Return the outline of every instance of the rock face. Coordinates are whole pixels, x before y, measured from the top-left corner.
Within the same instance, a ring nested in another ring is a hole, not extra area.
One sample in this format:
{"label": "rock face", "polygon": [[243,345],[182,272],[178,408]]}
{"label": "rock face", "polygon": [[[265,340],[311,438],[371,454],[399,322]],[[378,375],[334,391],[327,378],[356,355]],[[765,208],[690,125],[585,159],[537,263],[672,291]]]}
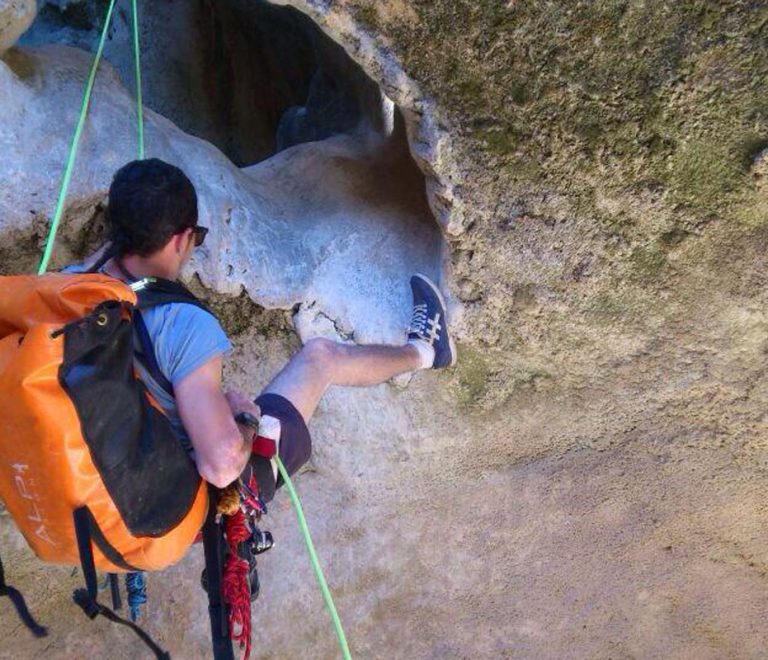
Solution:
{"label": "rock face", "polygon": [[[396,341],[403,337],[410,313],[407,296],[410,269],[438,275],[440,233],[432,220],[414,167],[399,149],[382,138],[339,135],[324,142],[298,145],[263,163],[238,171],[215,147],[182,133],[167,121],[151,114],[146,127],[147,157],[159,157],[182,166],[199,190],[201,215],[211,228],[211,236],[194,268],[204,284],[222,293],[238,294],[242,288],[265,307],[291,309],[294,305],[322,303],[316,312],[341,320],[360,341]],[[3,83],[9,91],[8,113],[0,131],[0,141],[9,154],[26,153],[6,160],[2,177],[5,183],[0,206],[5,232],[24,230],[30,219],[46,214],[55,202],[61,166],[70,143],[66,131],[53,135],[44,126],[58,108],[68,108],[62,118],[71,128],[76,120],[81,87],[89,61],[85,53],[59,46],[8,54],[3,67]],[[59,253],[59,263],[74,257],[83,227],[95,215],[94,206],[102,201],[114,171],[136,154],[135,115],[132,98],[108,68],[99,79],[71,196],[80,202],[62,239],[64,250]],[[31,250],[29,244],[12,243],[3,262],[9,265],[20,258],[19,249]],[[381,290],[373,313],[369,308],[367,291]],[[66,251],[68,233],[77,244]]]}
{"label": "rock face", "polygon": [[19,37],[25,32],[35,19],[37,6],[36,5],[36,0],[0,0],[0,55],[15,44]]}
{"label": "rock face", "polygon": [[[761,658],[766,646],[768,527],[766,460],[768,373],[766,148],[768,144],[766,10],[741,4],[505,3],[295,0],[292,4],[343,48],[396,105],[361,104],[369,123],[340,122],[323,141],[308,142],[297,109],[286,116],[298,144],[234,164],[226,136],[253,136],[237,153],[257,152],[256,126],[278,126],[282,114],[236,131],[210,119],[221,98],[191,102],[184,118],[184,86],[214,94],[192,46],[161,25],[194,26],[201,6],[216,21],[231,20],[245,5],[169,2],[144,11],[142,30],[149,66],[147,133],[148,153],[182,165],[199,189],[203,219],[212,227],[207,250],[190,268],[234,335],[236,348],[225,373],[229,384],[258,392],[301,341],[320,333],[347,341],[399,341],[408,316],[407,275],[420,268],[443,278],[461,351],[457,368],[367,390],[332,389],[312,422],[314,467],[297,482],[356,657],[434,658],[697,657]],[[15,48],[0,63],[0,270],[32,270],[54,200],[89,58],[81,51],[57,46]],[[101,70],[57,253],[59,263],[81,255],[98,234],[99,209],[113,171],[135,152],[126,23],[116,26],[108,55],[117,68]],[[280,497],[268,517],[279,545],[261,561],[262,595],[255,608],[257,656],[336,658],[336,647],[285,497]],[[24,589],[32,608],[53,630],[46,654],[80,658],[110,650],[132,658],[141,648],[120,630],[83,622],[67,598],[76,581],[67,571],[41,568],[6,519],[0,519],[8,580]],[[195,549],[180,565],[151,579],[149,629],[178,657],[205,657],[208,652],[207,614],[198,583],[201,555]],[[40,20],[24,40],[89,43],[96,26],[56,28]],[[33,657],[41,647],[19,630],[0,654]],[[9,604],[0,602],[0,625],[18,629]],[[309,77],[303,98],[284,107],[309,108]],[[246,56],[247,32],[229,50]]]}

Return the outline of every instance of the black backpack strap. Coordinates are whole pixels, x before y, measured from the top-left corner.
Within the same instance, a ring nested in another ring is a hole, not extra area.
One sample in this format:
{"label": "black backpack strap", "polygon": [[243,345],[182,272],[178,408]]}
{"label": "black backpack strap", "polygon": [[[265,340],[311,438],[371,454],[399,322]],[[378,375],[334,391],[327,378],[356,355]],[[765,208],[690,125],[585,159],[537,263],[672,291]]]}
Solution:
{"label": "black backpack strap", "polygon": [[88,596],[94,601],[96,601],[98,593],[97,579],[91,542],[90,523],[90,513],[87,507],[80,507],[74,511],[73,517],[80,560]]}
{"label": "black backpack strap", "polygon": [[178,282],[156,277],[148,277],[130,284],[136,293],[138,301],[137,306],[141,309],[146,309],[160,305],[172,303],[185,303],[194,305],[214,316],[213,312],[186,287]]}
{"label": "black backpack strap", "polygon": [[133,319],[135,333],[139,341],[141,348],[141,352],[136,354],[136,358],[144,367],[159,386],[172,397],[174,396],[173,386],[170,380],[163,374],[158,365],[154,349],[149,333],[142,315],[140,309],[135,309]]}
{"label": "black backpack strap", "polygon": [[211,626],[212,645],[214,660],[234,660],[234,652],[232,643],[229,633],[228,612],[222,596],[222,576],[224,560],[224,541],[222,527],[216,520],[216,513],[219,494],[218,490],[209,484],[208,488],[209,500],[209,508],[207,517],[202,530],[205,560],[205,571],[209,604],[208,608]]}
{"label": "black backpack strap", "polygon": [[134,283],[134,289],[137,295],[137,305],[134,311],[134,328],[141,347],[141,353],[137,353],[136,357],[159,386],[170,396],[174,396],[173,386],[169,379],[164,375],[158,365],[152,342],[141,311],[149,308],[172,303],[182,303],[191,304],[200,308],[214,316],[212,311],[190,291],[180,283],[160,278],[145,278]]}
{"label": "black backpack strap", "polygon": [[74,511],[73,517],[81,565],[86,584],[86,589],[79,588],[73,592],[73,600],[91,620],[100,615],[111,621],[131,628],[155,655],[158,660],[170,660],[170,654],[162,649],[143,629],[134,623],[119,616],[97,601],[98,590],[96,572],[91,541],[92,517],[87,507],[80,507]]}
{"label": "black backpack strap", "polygon": [[112,599],[112,609],[117,610],[121,609],[122,605],[121,597],[119,589],[119,583],[117,574],[113,573],[109,573],[108,575],[111,595]]}
{"label": "black backpack strap", "polygon": [[4,596],[8,596],[11,600],[20,618],[24,624],[36,637],[41,638],[47,636],[48,633],[46,628],[38,624],[34,619],[28,609],[23,595],[15,588],[6,584],[3,564],[0,557],[0,597]]}

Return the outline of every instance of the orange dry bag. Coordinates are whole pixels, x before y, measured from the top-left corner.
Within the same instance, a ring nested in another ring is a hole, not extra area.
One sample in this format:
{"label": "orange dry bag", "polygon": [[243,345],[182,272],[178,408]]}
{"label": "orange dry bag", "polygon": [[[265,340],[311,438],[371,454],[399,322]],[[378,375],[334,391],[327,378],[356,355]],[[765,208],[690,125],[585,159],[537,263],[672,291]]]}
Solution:
{"label": "orange dry bag", "polygon": [[142,326],[140,309],[169,302],[186,302],[203,306],[181,284],[150,278],[130,286],[103,274],[56,274],[0,277],[0,497],[32,549],[43,561],[79,566],[78,528],[85,528],[93,543],[93,558],[96,568],[109,572],[161,569],[179,560],[194,540],[205,519],[208,501],[206,489],[191,458],[186,454],[167,419],[136,374],[133,359],[154,361],[151,345],[137,352],[134,341],[135,330]]}

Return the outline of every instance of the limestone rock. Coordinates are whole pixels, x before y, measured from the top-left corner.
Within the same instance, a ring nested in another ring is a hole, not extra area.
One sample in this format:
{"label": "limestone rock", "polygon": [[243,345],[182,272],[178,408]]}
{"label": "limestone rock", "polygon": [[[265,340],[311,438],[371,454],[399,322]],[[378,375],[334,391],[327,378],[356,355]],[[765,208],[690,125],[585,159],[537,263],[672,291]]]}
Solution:
{"label": "limestone rock", "polygon": [[[349,341],[396,340],[407,318],[406,268],[431,268],[455,297],[451,322],[461,341],[459,365],[447,373],[418,372],[403,388],[331,389],[310,424],[315,443],[312,469],[296,480],[355,656],[416,658],[765,657],[768,538],[766,455],[768,432],[768,263],[765,179],[765,13],[750,3],[582,3],[361,0],[279,0],[303,12],[359,63],[404,118],[405,144],[424,177],[404,176],[407,159],[377,132],[353,132],[295,146],[241,169],[208,141],[227,149],[221,135],[248,136],[198,108],[208,75],[217,83],[264,55],[248,58],[249,25],[228,40],[221,34],[260,1],[222,0],[216,3],[155,3],[142,22],[149,65],[147,103],[180,124],[189,108],[187,134],[156,113],[148,112],[148,153],[182,164],[198,186],[211,234],[206,255],[191,267],[233,331],[236,346],[225,375],[231,385],[256,393],[306,337],[319,333]],[[13,49],[0,69],[0,270],[31,270],[51,210],[89,58],[79,51]],[[332,658],[338,653],[286,499],[279,495],[268,517],[278,548],[260,559],[262,594],[254,609],[258,657]],[[112,171],[134,152],[132,101],[108,67],[100,74],[57,257],[62,262],[83,252]],[[53,657],[138,656],[143,650],[120,630],[83,623],[68,600],[76,580],[66,571],[43,572],[6,519],[0,526],[9,580],[26,590],[32,610],[53,629],[45,654]],[[178,657],[208,656],[207,614],[198,581],[202,558],[196,548],[179,566],[150,579],[151,631]],[[108,55],[130,87],[129,35],[123,21],[115,28]],[[242,75],[224,105],[247,117],[249,89]],[[12,657],[40,654],[37,641],[15,634],[3,650]],[[201,65],[202,52],[220,57],[211,69]],[[0,602],[2,625],[10,625],[10,605]],[[205,52],[196,25],[216,48]],[[93,28],[78,30],[85,45]]]}
{"label": "limestone rock", "polygon": [[0,0],[0,55],[13,46],[21,35],[27,30],[34,20],[37,12],[37,5],[36,0]]}
{"label": "limestone rock", "polygon": [[[243,288],[264,307],[289,309],[298,303],[318,304],[326,315],[354,325],[358,341],[396,341],[403,336],[410,315],[408,277],[420,269],[435,276],[439,261],[439,233],[417,196],[404,207],[401,196],[387,193],[410,185],[408,181],[388,179],[383,175],[394,155],[387,152],[386,145],[342,136],[323,142],[298,145],[263,163],[240,172],[213,146],[184,134],[166,120],[149,112],[146,130],[147,157],[157,156],[182,166],[196,185],[200,198],[201,222],[211,227],[211,235],[190,272],[197,271],[203,282],[218,292],[237,293]],[[8,155],[1,165],[0,177],[5,183],[0,201],[0,231],[22,230],[31,220],[52,213],[59,180],[49,174],[62,171],[69,144],[68,130],[76,122],[81,85],[89,63],[86,53],[62,47],[11,53],[0,75],[0,83],[13,90],[6,102],[5,120],[0,128],[0,144]],[[70,194],[74,214],[84,206],[90,218],[94,201],[104,199],[113,171],[135,155],[135,112],[131,97],[108,66],[100,72]],[[56,114],[65,130],[50,132],[46,122]],[[59,262],[66,259],[67,229],[63,230]],[[74,218],[71,232],[76,234],[85,218]],[[370,291],[380,291],[371,309]]]}

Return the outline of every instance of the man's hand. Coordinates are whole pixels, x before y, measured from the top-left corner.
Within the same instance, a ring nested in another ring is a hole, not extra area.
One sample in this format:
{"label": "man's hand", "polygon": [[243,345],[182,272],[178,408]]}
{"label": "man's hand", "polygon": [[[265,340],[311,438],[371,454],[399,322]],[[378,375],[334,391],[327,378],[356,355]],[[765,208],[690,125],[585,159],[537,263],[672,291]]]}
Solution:
{"label": "man's hand", "polygon": [[[225,396],[232,412],[233,418],[240,413],[249,413],[257,420],[261,417],[261,412],[259,406],[255,404],[251,398],[240,392],[234,390],[230,390],[225,393]],[[238,424],[241,433],[246,440],[253,437],[255,430],[249,426]]]}

